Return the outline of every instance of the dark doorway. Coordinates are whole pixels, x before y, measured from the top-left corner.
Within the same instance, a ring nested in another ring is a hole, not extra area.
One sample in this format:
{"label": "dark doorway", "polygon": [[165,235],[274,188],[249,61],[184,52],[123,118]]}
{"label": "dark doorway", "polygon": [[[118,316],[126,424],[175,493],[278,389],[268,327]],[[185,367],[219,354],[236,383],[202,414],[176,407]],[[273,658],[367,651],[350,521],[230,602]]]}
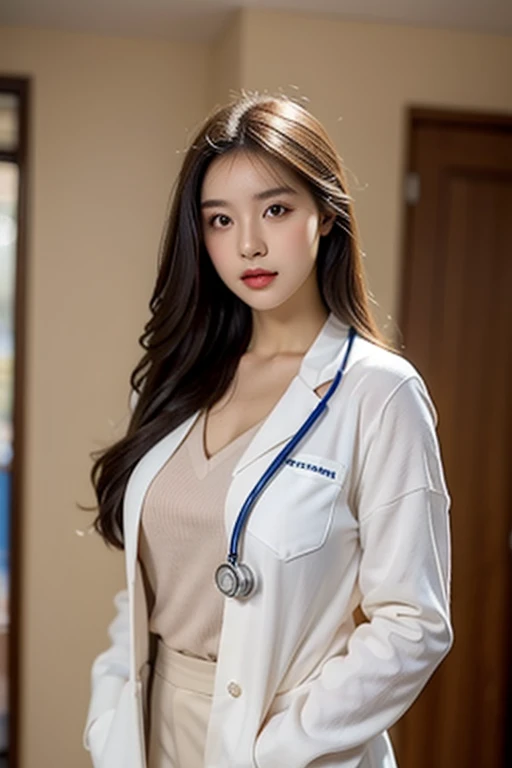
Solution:
{"label": "dark doorway", "polygon": [[16,768],[18,761],[19,652],[21,635],[20,621],[21,567],[21,528],[23,453],[23,391],[25,348],[25,292],[27,277],[26,265],[28,110],[29,84],[26,78],[0,77],[0,768]]}
{"label": "dark doorway", "polygon": [[394,729],[399,765],[408,768],[500,768],[507,764],[510,708],[511,625],[512,435],[512,116],[477,115],[415,109],[409,113],[408,200],[405,231],[400,325],[406,355],[425,377],[438,410],[440,439],[452,505],[451,513],[453,548],[452,605],[455,639],[454,648],[412,708]]}

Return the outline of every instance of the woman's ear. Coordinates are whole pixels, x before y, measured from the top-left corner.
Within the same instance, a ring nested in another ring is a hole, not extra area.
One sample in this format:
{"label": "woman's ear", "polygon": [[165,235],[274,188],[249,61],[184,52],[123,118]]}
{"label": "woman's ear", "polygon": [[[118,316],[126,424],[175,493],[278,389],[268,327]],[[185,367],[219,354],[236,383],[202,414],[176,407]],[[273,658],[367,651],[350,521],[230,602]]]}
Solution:
{"label": "woman's ear", "polygon": [[334,213],[329,213],[325,212],[320,214],[319,232],[321,236],[325,236],[330,232],[335,221],[336,217]]}

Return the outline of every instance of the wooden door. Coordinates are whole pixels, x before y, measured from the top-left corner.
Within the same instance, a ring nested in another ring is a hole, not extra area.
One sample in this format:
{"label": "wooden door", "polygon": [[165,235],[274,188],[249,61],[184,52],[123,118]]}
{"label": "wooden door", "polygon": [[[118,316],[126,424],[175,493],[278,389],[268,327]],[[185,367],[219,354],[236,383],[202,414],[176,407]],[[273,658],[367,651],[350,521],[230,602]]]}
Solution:
{"label": "wooden door", "polygon": [[511,606],[512,454],[512,116],[503,118],[415,110],[411,111],[408,186],[409,190],[402,275],[400,328],[403,333],[404,352],[425,377],[439,413],[439,433],[452,505],[451,515],[453,556],[452,605],[455,640],[453,649],[418,700],[393,731],[400,768],[502,768],[510,758],[510,670],[512,658]]}

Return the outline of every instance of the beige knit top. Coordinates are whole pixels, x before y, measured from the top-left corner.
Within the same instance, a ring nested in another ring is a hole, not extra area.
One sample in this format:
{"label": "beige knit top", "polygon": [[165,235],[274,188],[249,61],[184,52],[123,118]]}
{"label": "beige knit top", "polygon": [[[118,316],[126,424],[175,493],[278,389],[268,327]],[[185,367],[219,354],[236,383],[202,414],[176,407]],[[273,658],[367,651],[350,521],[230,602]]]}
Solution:
{"label": "beige knit top", "polygon": [[150,589],[149,630],[160,636],[171,649],[209,660],[216,660],[219,646],[224,599],[214,583],[215,569],[227,558],[228,542],[224,520],[225,499],[232,477],[233,469],[261,423],[255,425],[211,457],[207,457],[204,446],[205,415],[204,411],[198,418],[184,441],[152,480],[143,502],[139,546],[139,555]]}

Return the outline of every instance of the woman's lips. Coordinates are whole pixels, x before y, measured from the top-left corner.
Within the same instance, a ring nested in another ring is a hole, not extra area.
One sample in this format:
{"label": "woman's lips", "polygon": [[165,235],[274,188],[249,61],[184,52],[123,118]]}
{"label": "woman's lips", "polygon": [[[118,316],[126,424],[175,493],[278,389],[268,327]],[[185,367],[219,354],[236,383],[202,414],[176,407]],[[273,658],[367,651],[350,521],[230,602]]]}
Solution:
{"label": "woman's lips", "polygon": [[263,288],[270,284],[274,280],[278,273],[261,273],[263,274],[249,275],[242,277],[243,282],[251,288],[254,289],[258,289]]}

